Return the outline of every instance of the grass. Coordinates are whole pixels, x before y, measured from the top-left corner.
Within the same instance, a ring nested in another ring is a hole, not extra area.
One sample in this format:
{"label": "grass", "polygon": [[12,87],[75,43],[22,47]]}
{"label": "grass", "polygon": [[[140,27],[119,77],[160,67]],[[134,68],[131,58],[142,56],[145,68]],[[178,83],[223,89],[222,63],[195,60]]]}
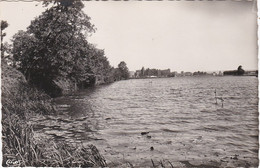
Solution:
{"label": "grass", "polygon": [[[106,165],[105,159],[100,155],[96,147],[92,145],[85,147],[82,145],[78,146],[74,146],[64,143],[58,143],[54,141],[46,139],[39,142],[36,141],[33,136],[33,130],[32,126],[25,123],[16,116],[11,117],[12,121],[9,120],[7,126],[3,127],[3,166],[32,166],[37,167],[41,166],[54,167],[91,167],[95,166],[100,167],[105,167]],[[17,165],[8,165],[8,160],[18,161]]]}
{"label": "grass", "polygon": [[30,118],[34,115],[50,115],[56,112],[51,103],[51,98],[44,93],[28,85],[23,75],[18,71],[5,64],[2,64],[2,115],[2,154],[3,158],[2,162],[2,166],[9,166],[13,167],[17,166],[22,167],[27,166],[40,167],[94,167],[105,167],[106,165],[105,159],[100,155],[98,150],[94,145],[86,146],[81,145],[77,146],[65,143],[57,142],[53,140],[46,138],[40,140],[35,138],[34,135],[33,125],[29,124]]}

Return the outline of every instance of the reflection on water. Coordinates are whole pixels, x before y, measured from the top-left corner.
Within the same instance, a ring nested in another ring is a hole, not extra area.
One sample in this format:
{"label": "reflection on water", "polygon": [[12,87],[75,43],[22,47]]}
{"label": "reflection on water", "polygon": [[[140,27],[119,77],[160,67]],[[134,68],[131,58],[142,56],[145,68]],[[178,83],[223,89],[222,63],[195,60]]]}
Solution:
{"label": "reflection on water", "polygon": [[[38,120],[35,130],[46,134],[56,139],[73,143],[93,144],[97,146],[108,161],[112,161],[114,165],[128,162],[138,166],[152,166],[151,158],[155,163],[155,161],[165,160],[170,161],[173,165],[178,167],[183,166],[208,164],[215,165],[222,167],[228,166],[235,167],[240,166],[244,167],[249,165],[257,167],[258,163],[258,105],[257,78],[253,77],[182,77],[178,78],[150,79],[144,79],[121,81],[109,85],[93,88],[79,92],[74,95],[57,98],[55,101],[60,112],[59,116],[48,116]],[[223,109],[221,103],[215,104],[215,88],[218,96],[224,98]],[[141,132],[150,132],[142,136]],[[152,146],[154,150],[150,150]]]}

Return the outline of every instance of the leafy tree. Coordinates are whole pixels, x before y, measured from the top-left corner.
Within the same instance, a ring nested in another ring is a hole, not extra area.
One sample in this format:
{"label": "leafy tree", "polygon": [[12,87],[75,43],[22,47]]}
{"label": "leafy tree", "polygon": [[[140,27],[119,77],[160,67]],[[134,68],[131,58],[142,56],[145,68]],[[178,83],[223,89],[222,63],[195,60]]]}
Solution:
{"label": "leafy tree", "polygon": [[8,26],[8,25],[7,21],[3,21],[2,19],[1,24],[1,28],[0,32],[1,40],[1,58],[5,57],[4,56],[4,53],[5,51],[3,43],[3,39],[6,35],[7,34],[3,32],[5,28],[6,29]]}
{"label": "leafy tree", "polygon": [[242,66],[240,65],[237,70],[237,75],[242,75],[246,72],[242,69]]}
{"label": "leafy tree", "polygon": [[81,10],[84,6],[80,0],[57,0],[53,1],[49,1],[44,1],[43,4],[50,7],[38,17],[32,21],[26,31],[19,31],[13,38],[13,47],[12,52],[14,60],[13,61],[14,66],[20,70],[25,75],[27,80],[31,83],[46,91],[47,93],[52,94],[56,90],[60,90],[55,86],[55,81],[63,78],[68,79],[78,85],[83,87],[95,84],[98,79],[100,79],[104,82],[111,82],[116,79],[126,79],[129,77],[127,65],[122,61],[117,69],[110,66],[109,62],[105,55],[104,50],[97,49],[95,45],[88,43],[87,36],[95,31],[94,25],[90,23],[90,18]]}
{"label": "leafy tree", "polygon": [[114,74],[114,81],[118,81],[122,79],[122,74],[120,70],[118,69],[120,68],[115,68],[114,71],[113,76]]}
{"label": "leafy tree", "polygon": [[129,71],[127,66],[125,62],[123,61],[121,61],[118,65],[118,69],[121,76],[121,79],[129,79]]}
{"label": "leafy tree", "polygon": [[13,63],[12,52],[11,54],[12,49],[12,45],[6,42],[3,44],[3,50],[2,61],[10,65],[14,64]]}
{"label": "leafy tree", "polygon": [[145,71],[144,67],[142,67],[140,76],[143,77],[145,75]]}
{"label": "leafy tree", "polygon": [[113,70],[108,60],[105,56],[104,50],[98,49],[93,45],[89,45],[88,47],[87,54],[87,59],[84,66],[86,72],[84,76],[89,78],[86,80],[82,81],[84,85],[94,85],[97,79],[101,79],[103,81],[100,83],[105,83],[115,81],[112,79],[113,74],[112,72]]}
{"label": "leafy tree", "polygon": [[24,31],[18,31],[13,37],[12,41],[13,43],[13,47],[12,51],[14,60],[14,66],[22,71],[22,73],[26,76],[28,80],[31,80],[29,79],[28,79],[31,75],[29,74],[33,73],[33,70],[42,65],[38,65],[41,64],[38,58],[37,57],[38,53],[37,48],[37,44],[36,46],[38,40],[32,35]]}
{"label": "leafy tree", "polygon": [[[73,0],[75,1],[55,1],[52,7],[48,9],[35,19],[31,23],[26,32],[19,32],[14,36],[13,43],[13,53],[15,63],[24,74],[29,81],[43,89],[51,91],[50,89],[45,86],[52,85],[54,80],[58,77],[62,77],[69,78],[76,83],[86,80],[88,71],[87,64],[90,45],[88,43],[86,39],[89,33],[95,32],[94,26],[89,22],[90,18],[81,10],[84,6],[81,1]],[[48,5],[49,1],[44,3]]]}

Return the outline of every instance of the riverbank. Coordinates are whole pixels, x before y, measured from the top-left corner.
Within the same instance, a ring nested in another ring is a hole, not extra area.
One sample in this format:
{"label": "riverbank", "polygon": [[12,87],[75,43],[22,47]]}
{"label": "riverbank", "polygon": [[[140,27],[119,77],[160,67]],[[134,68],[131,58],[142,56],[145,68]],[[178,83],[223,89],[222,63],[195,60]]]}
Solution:
{"label": "riverbank", "polygon": [[100,166],[102,167],[107,166],[105,160],[99,153],[96,147],[92,145],[87,146],[79,145],[75,146],[68,143],[55,142],[55,139],[49,137],[36,135],[34,131],[34,126],[31,121],[31,118],[37,116],[56,115],[56,110],[52,104],[52,99],[44,93],[34,88],[27,83],[24,76],[20,72],[9,66],[5,63],[3,61],[1,65],[2,85],[2,149],[3,155],[2,166],[27,166],[31,166],[36,167],[40,166],[57,167],[77,167],[81,166],[85,167]]}

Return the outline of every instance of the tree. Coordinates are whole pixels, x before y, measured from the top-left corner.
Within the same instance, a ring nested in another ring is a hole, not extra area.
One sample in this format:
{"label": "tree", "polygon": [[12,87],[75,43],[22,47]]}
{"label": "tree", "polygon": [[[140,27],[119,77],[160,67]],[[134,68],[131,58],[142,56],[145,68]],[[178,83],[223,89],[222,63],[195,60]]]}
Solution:
{"label": "tree", "polygon": [[242,66],[240,65],[237,70],[237,75],[242,75],[246,72],[242,69]]}
{"label": "tree", "polygon": [[[19,32],[14,36],[13,43],[13,53],[15,63],[18,67],[25,75],[28,81],[43,89],[51,92],[51,86],[54,80],[59,77],[70,78],[74,83],[79,83],[87,78],[88,68],[86,68],[87,64],[90,46],[86,39],[89,33],[95,32],[94,26],[89,22],[90,18],[81,10],[84,6],[82,2],[77,0],[71,1],[59,1],[54,1],[53,6],[45,11],[38,17],[32,21],[26,32]],[[49,6],[50,2],[43,2]]]}
{"label": "tree", "polygon": [[123,71],[124,76],[120,75],[120,78],[128,79],[128,69],[126,65],[115,69],[111,67],[109,62],[105,55],[104,50],[96,48],[95,45],[88,43],[87,36],[95,31],[94,25],[90,23],[90,18],[81,10],[84,6],[80,0],[51,0],[49,1],[44,1],[43,4],[50,7],[38,17],[33,20],[27,29],[27,31],[19,31],[13,38],[13,47],[12,52],[14,60],[14,64],[25,76],[28,82],[44,90],[49,94],[51,94],[56,90],[60,90],[56,87],[57,80],[65,80],[75,84],[74,86],[84,87],[95,84],[97,80],[102,80],[101,83],[114,81],[114,76]]}
{"label": "tree", "polygon": [[3,33],[4,29],[5,29],[9,26],[8,25],[7,21],[3,21],[2,19],[1,24],[1,28],[0,32],[1,40],[1,58],[5,57],[4,56],[4,52],[5,52],[3,43],[3,39],[6,35],[6,33]]}
{"label": "tree", "polygon": [[106,56],[105,55],[104,50],[98,49],[93,45],[90,44],[87,52],[87,61],[85,61],[85,69],[86,73],[84,77],[89,76],[88,80],[82,81],[83,83],[83,85],[94,85],[98,79],[101,80],[100,83],[105,83],[114,81],[113,76],[113,70]]}
{"label": "tree", "polygon": [[7,63],[7,64],[12,66],[13,62],[12,53],[11,54],[12,49],[12,45],[6,42],[3,44],[3,54],[1,58],[3,62]]}
{"label": "tree", "polygon": [[144,67],[142,67],[140,76],[143,77],[145,75],[145,71]]}
{"label": "tree", "polygon": [[122,79],[122,74],[120,70],[118,69],[120,68],[115,68],[114,71],[113,76],[114,74],[114,81],[118,81]]}
{"label": "tree", "polygon": [[121,79],[129,79],[129,71],[127,66],[125,62],[123,61],[121,61],[118,65],[118,69],[121,75]]}

